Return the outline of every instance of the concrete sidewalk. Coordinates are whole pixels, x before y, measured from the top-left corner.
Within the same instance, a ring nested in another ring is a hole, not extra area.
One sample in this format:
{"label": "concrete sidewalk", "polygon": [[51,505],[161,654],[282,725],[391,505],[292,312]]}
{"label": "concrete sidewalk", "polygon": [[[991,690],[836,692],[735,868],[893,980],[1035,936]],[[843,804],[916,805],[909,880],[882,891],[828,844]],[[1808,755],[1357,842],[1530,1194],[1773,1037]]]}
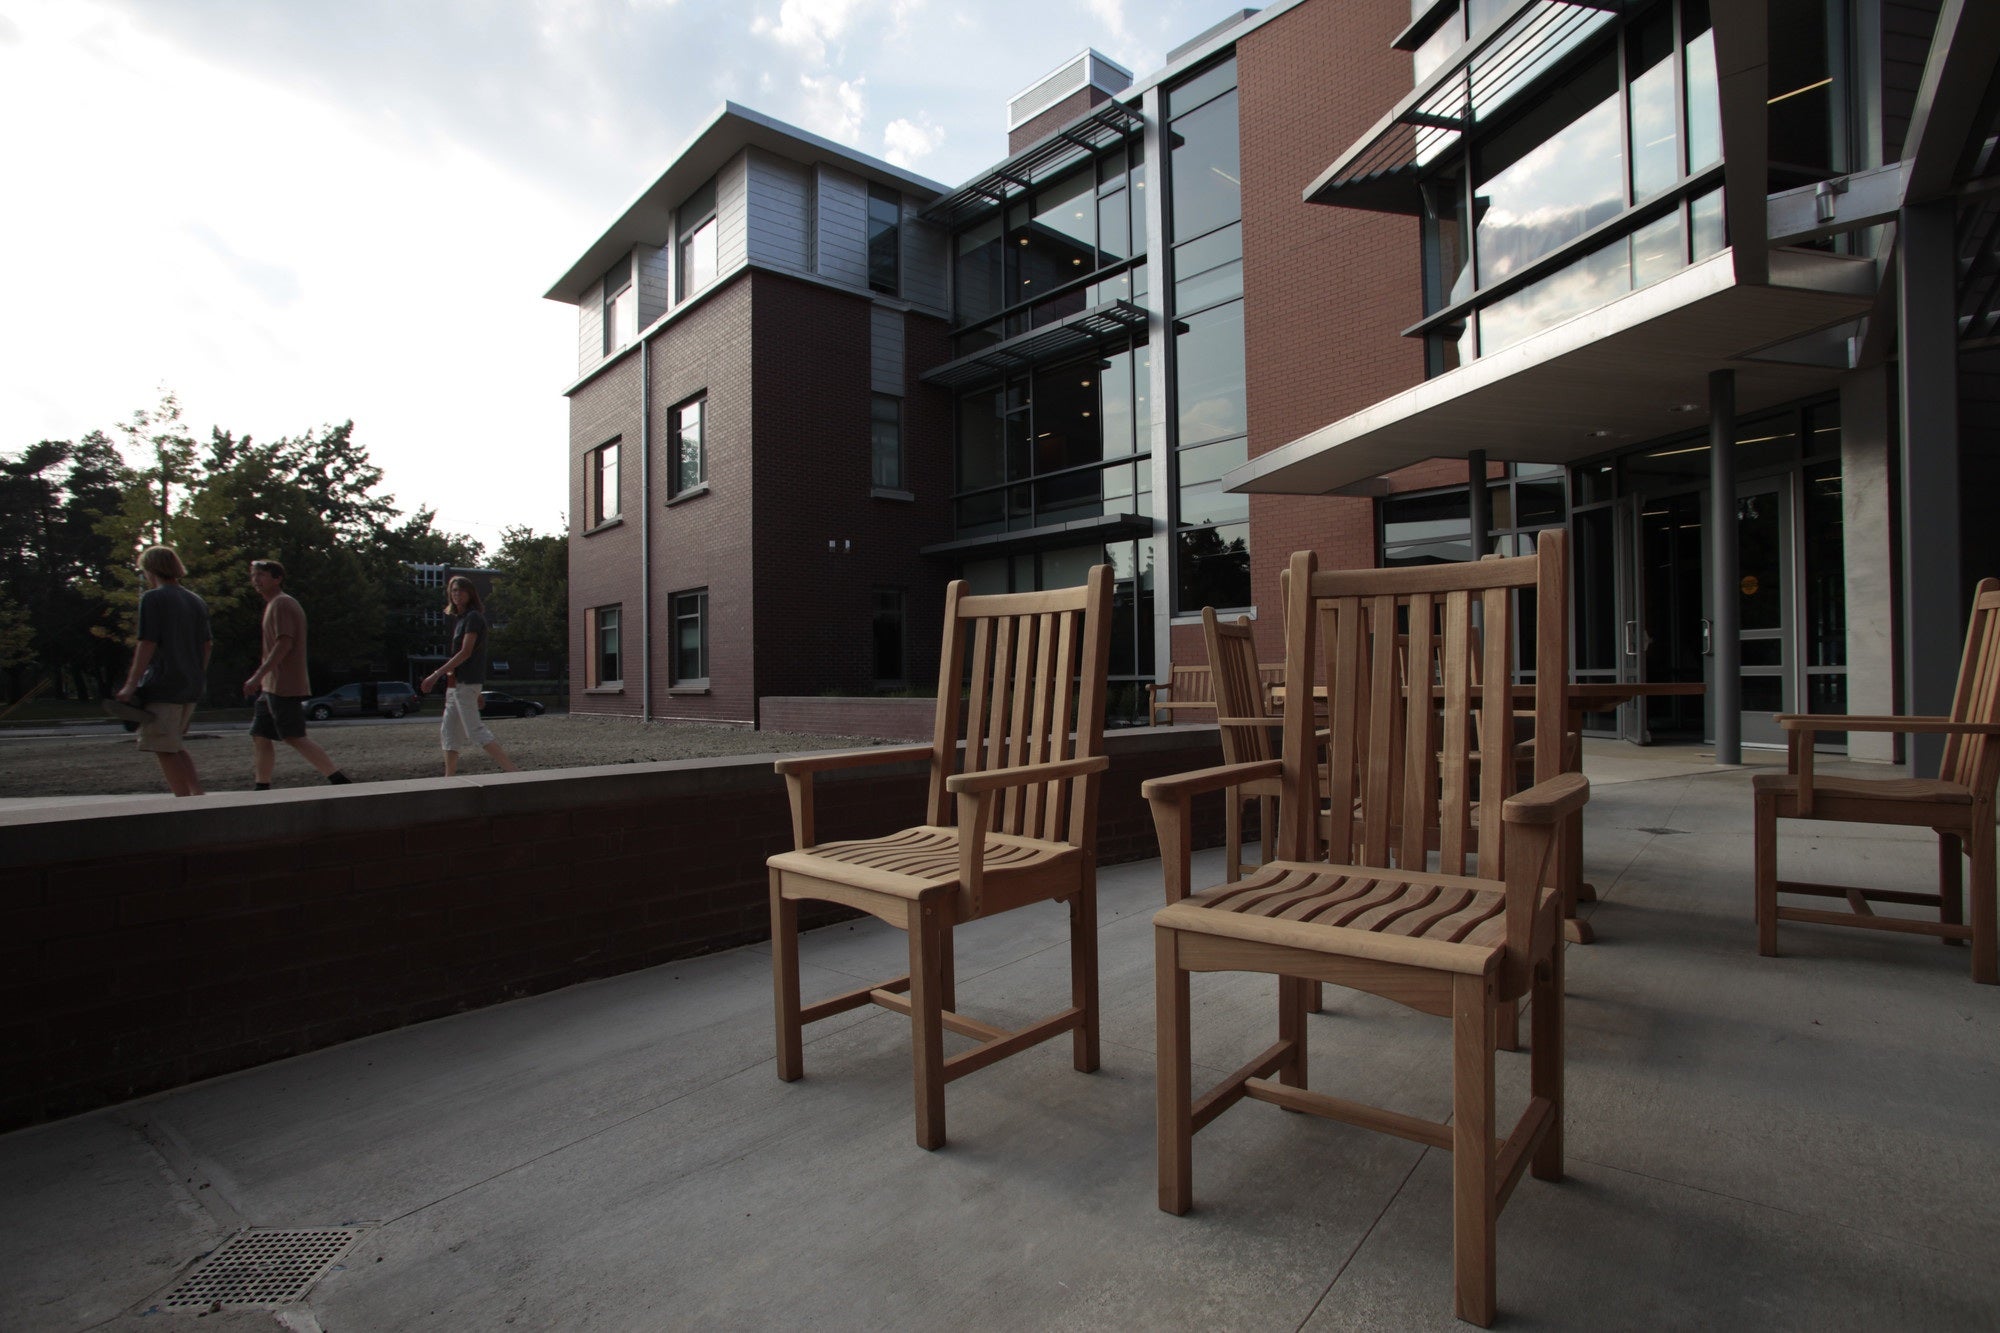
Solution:
{"label": "concrete sidewalk", "polygon": [[[786,1086],[773,1076],[768,950],[750,947],[410,1028],[0,1139],[0,1329],[169,1328],[187,1315],[148,1313],[182,1272],[241,1227],[361,1226],[361,1239],[300,1305],[206,1316],[200,1327],[352,1330],[536,1328],[1452,1328],[1448,1154],[1252,1103],[1233,1109],[1195,1139],[1196,1211],[1174,1219],[1155,1207],[1151,915],[1161,900],[1156,862],[1109,868],[1102,882],[1103,1069],[1078,1075],[1061,1039],[951,1085],[948,1148],[930,1155],[912,1143],[907,1021],[872,1007],[809,1028],[805,1080]],[[1990,1329],[2000,1324],[2000,990],[1972,985],[1965,951],[1920,939],[1788,925],[1776,960],[1753,951],[1749,774],[1709,770],[1696,759],[1671,776],[1602,782],[1585,817],[1596,943],[1569,951],[1568,1181],[1523,1180],[1500,1224],[1500,1326],[1515,1328]],[[1448,1025],[1372,998],[1334,991],[1312,1028],[1315,1087],[1434,1118],[1448,1110]],[[959,932],[960,1004],[1003,1024],[1058,1008],[1067,992],[1061,910],[1020,911]],[[1785,874],[1927,888],[1936,864],[1927,836],[1787,824]],[[1212,1079],[1272,1039],[1271,984],[1258,978],[1196,976],[1195,1058]],[[903,970],[904,937],[866,921],[811,933],[803,945],[807,999]],[[1526,1055],[1501,1055],[1502,1123],[1525,1095]]]}

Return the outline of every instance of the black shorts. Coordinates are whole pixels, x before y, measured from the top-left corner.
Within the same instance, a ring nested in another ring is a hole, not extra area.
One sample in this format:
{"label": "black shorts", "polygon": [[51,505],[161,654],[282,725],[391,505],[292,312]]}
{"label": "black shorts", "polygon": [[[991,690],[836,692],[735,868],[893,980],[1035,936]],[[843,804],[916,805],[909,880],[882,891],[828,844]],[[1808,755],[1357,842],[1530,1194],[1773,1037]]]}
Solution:
{"label": "black shorts", "polygon": [[255,701],[250,732],[252,736],[274,740],[303,738],[307,732],[303,709],[304,696],[275,696],[267,692],[260,692]]}

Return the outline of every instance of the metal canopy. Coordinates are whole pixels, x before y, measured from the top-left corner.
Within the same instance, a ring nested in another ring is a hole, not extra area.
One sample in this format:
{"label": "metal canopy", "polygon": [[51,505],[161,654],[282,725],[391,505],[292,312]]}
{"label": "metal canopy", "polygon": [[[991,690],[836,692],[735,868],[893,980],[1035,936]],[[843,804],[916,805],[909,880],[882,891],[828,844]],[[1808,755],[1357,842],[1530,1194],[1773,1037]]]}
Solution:
{"label": "metal canopy", "polygon": [[1113,341],[1143,334],[1147,326],[1147,311],[1128,300],[1118,299],[1072,315],[1054,323],[1008,339],[932,369],[921,376],[923,382],[955,389],[1093,350]]}
{"label": "metal canopy", "polygon": [[924,555],[992,556],[1078,544],[1085,541],[1109,541],[1151,536],[1153,532],[1153,519],[1142,515],[1128,514],[1106,514],[1022,530],[993,533],[934,544],[920,549]]}
{"label": "metal canopy", "polygon": [[951,229],[989,209],[994,208],[1099,151],[1143,129],[1144,119],[1138,110],[1114,99],[1101,105],[1012,156],[964,186],[934,201],[921,213],[923,218]]}
{"label": "metal canopy", "polygon": [[1624,6],[1616,0],[1519,0],[1462,47],[1456,58],[1433,72],[1305,190],[1305,201],[1417,216],[1424,210],[1417,184],[1426,166],[1457,146],[1471,116],[1483,114],[1519,93],[1582,38]]}
{"label": "metal canopy", "polygon": [[1432,457],[1459,457],[1482,448],[1493,461],[1567,463],[1695,425],[1704,418],[1709,371],[1735,369],[1738,411],[1745,414],[1833,387],[1846,368],[1817,356],[1790,360],[1789,344],[1867,313],[1878,282],[1873,262],[1810,251],[1772,250],[1773,286],[1738,285],[1727,249],[1679,274],[1438,377],[1262,455],[1223,478],[1229,490],[1253,493],[1328,495]]}

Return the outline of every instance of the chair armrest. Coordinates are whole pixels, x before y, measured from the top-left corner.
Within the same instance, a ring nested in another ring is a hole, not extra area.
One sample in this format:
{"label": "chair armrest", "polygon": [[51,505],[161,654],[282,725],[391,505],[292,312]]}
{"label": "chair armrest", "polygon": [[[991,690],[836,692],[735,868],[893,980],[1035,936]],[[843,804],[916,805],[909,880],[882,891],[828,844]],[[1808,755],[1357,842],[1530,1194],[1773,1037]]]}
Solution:
{"label": "chair armrest", "polygon": [[1589,782],[1582,773],[1569,772],[1559,774],[1507,799],[1501,808],[1504,823],[1526,825],[1548,825],[1556,823],[1580,810],[1589,800]]}
{"label": "chair armrest", "polygon": [[1183,800],[1209,791],[1220,790],[1260,778],[1280,776],[1282,772],[1282,760],[1264,760],[1254,762],[1224,765],[1146,780],[1142,785],[1141,795],[1150,802]]}
{"label": "chair armrest", "polygon": [[1090,755],[1057,762],[1016,766],[947,776],[946,790],[957,795],[980,795],[1003,789],[1083,776],[1103,771],[1109,767],[1108,755]]}
{"label": "chair armrest", "polygon": [[774,762],[774,770],[785,778],[792,823],[795,850],[802,850],[815,845],[813,776],[816,772],[864,767],[932,758],[931,746],[902,746],[898,747],[780,758]]}
{"label": "chair armrest", "polygon": [[896,747],[800,756],[790,756],[774,761],[774,770],[781,775],[810,774],[818,772],[910,761],[930,758],[933,752],[931,745],[910,745]]}
{"label": "chair armrest", "polygon": [[1160,850],[1166,903],[1172,904],[1188,897],[1190,889],[1192,841],[1190,810],[1192,798],[1198,794],[1231,788],[1255,779],[1281,776],[1284,764],[1279,759],[1223,765],[1145,781],[1140,790],[1151,806]]}
{"label": "chair armrest", "polygon": [[2000,735],[2000,723],[1961,722],[1946,717],[1914,716],[1779,714],[1774,719],[1783,730],[1798,733],[1812,733],[1824,731],[1851,731],[1923,734]]}
{"label": "chair armrest", "polygon": [[1264,716],[1262,717],[1219,717],[1215,719],[1217,724],[1221,726],[1247,728],[1282,728],[1284,719],[1277,716]]}

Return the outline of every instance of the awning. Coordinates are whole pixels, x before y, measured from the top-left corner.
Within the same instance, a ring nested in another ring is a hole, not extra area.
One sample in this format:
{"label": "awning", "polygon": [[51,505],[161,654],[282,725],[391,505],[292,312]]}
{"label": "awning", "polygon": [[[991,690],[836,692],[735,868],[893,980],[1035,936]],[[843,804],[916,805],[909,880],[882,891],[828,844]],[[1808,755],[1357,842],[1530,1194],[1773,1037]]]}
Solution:
{"label": "awning", "polygon": [[1305,201],[1420,216],[1424,208],[1417,184],[1425,166],[1456,147],[1472,116],[1485,116],[1521,91],[1622,8],[1620,0],[1517,0],[1462,47],[1453,61],[1434,70],[1361,139],[1330,166],[1304,192]]}
{"label": "awning", "polygon": [[1138,110],[1113,99],[1012,156],[964,186],[932,202],[920,216],[949,229],[1032,188],[1036,184],[1053,177],[1091,155],[1143,129],[1144,119]]}
{"label": "awning", "polygon": [[1091,542],[1104,542],[1153,536],[1154,524],[1150,517],[1132,514],[1107,514],[1029,529],[986,534],[939,543],[921,548],[921,555],[952,555],[971,558],[1002,555],[1034,550],[1045,550]]}
{"label": "awning", "polygon": [[1737,412],[1745,414],[1835,387],[1846,368],[1812,351],[1809,335],[1859,318],[1871,308],[1878,282],[1874,262],[1815,251],[1771,250],[1772,285],[1738,285],[1729,249],[1628,296],[1423,383],[1260,456],[1222,479],[1230,491],[1277,494],[1329,494],[1428,459],[1484,450],[1491,461],[1570,463],[1705,421],[1708,375],[1719,368],[1735,370]]}
{"label": "awning", "polygon": [[1087,353],[1116,341],[1143,335],[1147,327],[1147,311],[1128,300],[1119,299],[1070,315],[1057,322],[1008,339],[934,368],[920,376],[923,382],[956,389],[1017,371]]}

